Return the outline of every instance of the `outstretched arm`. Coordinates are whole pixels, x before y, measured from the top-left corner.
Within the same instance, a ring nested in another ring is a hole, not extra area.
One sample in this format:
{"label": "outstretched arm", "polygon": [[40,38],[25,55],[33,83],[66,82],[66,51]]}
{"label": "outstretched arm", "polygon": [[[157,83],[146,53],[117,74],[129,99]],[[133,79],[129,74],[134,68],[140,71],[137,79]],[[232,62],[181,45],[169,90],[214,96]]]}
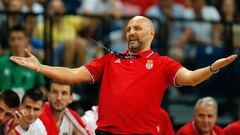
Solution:
{"label": "outstretched arm", "polygon": [[60,81],[71,84],[85,82],[93,81],[90,75],[86,69],[83,66],[79,68],[72,69],[64,67],[56,67],[44,65],[40,63],[39,62],[37,58],[33,55],[26,49],[26,53],[28,56],[29,57],[25,57],[11,56],[10,59],[11,60],[16,63],[20,65],[40,73],[52,79]]}
{"label": "outstretched arm", "polygon": [[177,74],[175,82],[177,85],[184,86],[195,86],[200,83],[207,79],[216,71],[217,71],[233,62],[237,57],[237,55],[232,55],[226,58],[223,58],[216,61],[211,65],[207,67],[202,68],[192,71],[189,70],[185,68],[180,69]]}

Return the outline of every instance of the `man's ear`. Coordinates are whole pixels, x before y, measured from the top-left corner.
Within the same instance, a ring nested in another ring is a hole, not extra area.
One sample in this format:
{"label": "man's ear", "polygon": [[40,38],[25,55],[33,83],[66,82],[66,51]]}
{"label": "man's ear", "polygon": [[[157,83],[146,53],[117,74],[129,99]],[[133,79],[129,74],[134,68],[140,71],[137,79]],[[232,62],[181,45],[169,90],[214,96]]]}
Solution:
{"label": "man's ear", "polygon": [[152,30],[150,30],[149,35],[149,39],[153,39],[154,37],[154,31]]}

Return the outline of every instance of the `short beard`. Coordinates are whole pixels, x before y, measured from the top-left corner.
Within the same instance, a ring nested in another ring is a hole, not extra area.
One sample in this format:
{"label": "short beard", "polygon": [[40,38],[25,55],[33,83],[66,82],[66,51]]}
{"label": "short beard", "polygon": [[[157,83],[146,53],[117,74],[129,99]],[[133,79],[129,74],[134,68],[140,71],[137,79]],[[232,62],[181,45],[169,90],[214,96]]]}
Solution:
{"label": "short beard", "polygon": [[142,44],[137,44],[139,45],[135,46],[128,45],[128,50],[129,48],[130,52],[137,53],[139,52],[144,48]]}
{"label": "short beard", "polygon": [[139,52],[140,48],[139,46],[137,47],[130,47],[129,45],[128,49],[132,52],[136,53]]}
{"label": "short beard", "polygon": [[56,109],[50,102],[50,106],[52,110],[52,111],[57,112],[59,113],[64,111],[65,109],[66,108],[60,109]]}

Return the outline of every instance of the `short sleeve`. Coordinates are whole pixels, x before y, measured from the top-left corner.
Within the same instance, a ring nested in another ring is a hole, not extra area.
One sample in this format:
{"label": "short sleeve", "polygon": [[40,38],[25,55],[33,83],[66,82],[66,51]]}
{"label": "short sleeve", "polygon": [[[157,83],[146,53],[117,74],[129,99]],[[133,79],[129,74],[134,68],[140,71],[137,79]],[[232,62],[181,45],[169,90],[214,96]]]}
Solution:
{"label": "short sleeve", "polygon": [[179,70],[179,69],[183,67],[179,62],[171,58],[168,58],[167,69],[166,67],[167,71],[167,74],[169,83],[172,83],[170,84],[174,83],[175,85],[175,80],[177,73]]}
{"label": "short sleeve", "polygon": [[93,81],[94,82],[101,80],[104,69],[105,63],[106,60],[109,55],[104,55],[106,56],[103,56],[97,59],[92,60],[90,63],[84,65],[84,66],[88,71],[90,75],[91,77],[92,75]]}

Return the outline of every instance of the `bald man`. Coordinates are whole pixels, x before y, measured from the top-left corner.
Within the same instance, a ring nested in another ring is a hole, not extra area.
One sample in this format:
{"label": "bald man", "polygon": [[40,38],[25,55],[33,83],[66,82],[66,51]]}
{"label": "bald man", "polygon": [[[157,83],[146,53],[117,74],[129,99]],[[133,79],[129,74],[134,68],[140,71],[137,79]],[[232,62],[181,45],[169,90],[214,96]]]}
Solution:
{"label": "bald man", "polygon": [[216,72],[236,59],[237,55],[232,55],[226,58],[219,59],[209,66],[193,71],[188,70],[176,61],[166,56],[162,56],[150,49],[153,38],[155,33],[152,21],[145,17],[141,16],[136,16],[129,20],[126,29],[126,36],[128,43],[128,49],[123,54],[115,53],[110,53],[83,66],[73,69],[62,67],[54,67],[41,64],[27,49],[26,52],[30,57],[20,57],[12,56],[10,59],[18,64],[43,74],[53,79],[72,84],[77,83],[102,81],[99,99],[99,105],[97,127],[96,133],[101,135],[108,134],[160,134],[162,128],[160,124],[161,120],[161,113],[159,108],[165,91],[172,83],[179,86],[194,86],[202,82],[207,79]]}

